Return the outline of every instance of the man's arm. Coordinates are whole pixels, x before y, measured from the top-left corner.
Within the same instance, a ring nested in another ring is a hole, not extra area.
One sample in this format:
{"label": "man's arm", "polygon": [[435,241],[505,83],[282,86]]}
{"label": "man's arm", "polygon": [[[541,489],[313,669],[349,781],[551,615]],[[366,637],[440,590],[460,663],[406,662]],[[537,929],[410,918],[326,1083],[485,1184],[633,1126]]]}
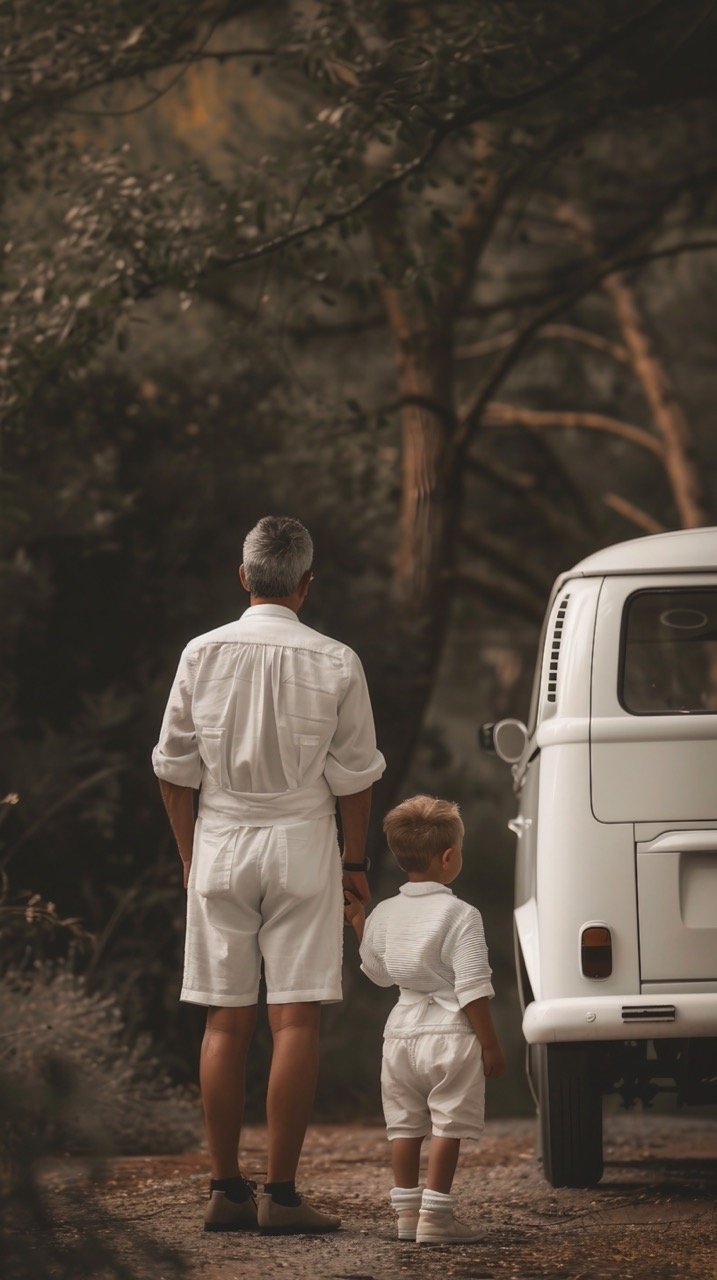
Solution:
{"label": "man's arm", "polygon": [[162,798],[177,845],[178,851],[183,864],[183,885],[187,887],[192,855],[195,819],[194,802],[195,790],[190,787],[180,786],[160,778],[159,783]]}
{"label": "man's arm", "polygon": [[[343,833],[343,861],[350,863],[360,863],[364,861],[369,820],[371,811],[372,785],[364,790],[350,795],[342,795],[338,797]],[[367,903],[371,896],[366,874],[357,872],[345,872],[343,879],[344,888],[354,894],[361,903]]]}

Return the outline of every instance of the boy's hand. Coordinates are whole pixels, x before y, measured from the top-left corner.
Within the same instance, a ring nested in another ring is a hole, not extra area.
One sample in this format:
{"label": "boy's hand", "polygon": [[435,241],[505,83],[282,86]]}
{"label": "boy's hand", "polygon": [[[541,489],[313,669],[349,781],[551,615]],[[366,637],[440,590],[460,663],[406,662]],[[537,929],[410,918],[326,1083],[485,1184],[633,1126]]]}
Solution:
{"label": "boy's hand", "polygon": [[495,1042],[496,1043],[488,1047],[483,1047],[482,1052],[482,1056],[485,1078],[496,1078],[502,1076],[506,1069],[506,1061],[503,1052],[499,1043]]}

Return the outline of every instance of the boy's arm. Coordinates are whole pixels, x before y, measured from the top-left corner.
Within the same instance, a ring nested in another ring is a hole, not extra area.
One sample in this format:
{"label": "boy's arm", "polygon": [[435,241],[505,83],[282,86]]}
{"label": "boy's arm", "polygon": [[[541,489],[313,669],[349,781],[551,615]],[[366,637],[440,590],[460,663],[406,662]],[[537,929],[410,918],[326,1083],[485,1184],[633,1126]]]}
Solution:
{"label": "boy's arm", "polygon": [[485,1073],[486,1077],[498,1077],[504,1073],[506,1066],[505,1060],[493,1023],[490,1007],[490,998],[485,996],[470,1002],[463,1006],[463,1011],[466,1015],[481,1045]]}

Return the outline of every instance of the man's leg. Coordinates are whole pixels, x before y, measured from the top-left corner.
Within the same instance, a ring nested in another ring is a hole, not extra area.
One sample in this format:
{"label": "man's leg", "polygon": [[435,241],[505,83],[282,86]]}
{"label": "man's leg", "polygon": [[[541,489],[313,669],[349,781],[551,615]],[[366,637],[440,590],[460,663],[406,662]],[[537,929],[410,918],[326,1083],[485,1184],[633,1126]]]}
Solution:
{"label": "man's leg", "polygon": [[267,1092],[268,1153],[267,1183],[286,1183],[294,1180],[314,1100],[319,1062],[320,1003],[272,1004],[268,1006],[269,1021],[273,1039],[273,1052]]}
{"label": "man's leg", "polygon": [[208,1011],[200,1058],[200,1083],[213,1179],[233,1178],[239,1175],[238,1151],[244,1105],[246,1060],[249,1045],[256,1021],[257,1005],[236,1008],[210,1007]]}

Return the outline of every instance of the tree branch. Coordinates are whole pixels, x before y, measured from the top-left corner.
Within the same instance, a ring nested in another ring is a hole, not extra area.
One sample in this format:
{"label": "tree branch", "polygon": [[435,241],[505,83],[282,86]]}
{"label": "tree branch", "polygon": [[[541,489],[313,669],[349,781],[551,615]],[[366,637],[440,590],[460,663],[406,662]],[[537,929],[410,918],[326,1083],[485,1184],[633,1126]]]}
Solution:
{"label": "tree branch", "polygon": [[530,593],[504,580],[499,581],[480,568],[473,568],[470,573],[463,571],[456,572],[451,577],[457,589],[469,590],[479,596],[481,600],[490,602],[537,625],[541,624],[545,610],[545,600],[539,600]]}
{"label": "tree branch", "polygon": [[[611,271],[603,277],[602,287],[610,301],[636,378],[640,385],[651,414],[657,437],[661,439],[665,472],[683,527],[699,527],[707,521],[701,479],[694,455],[694,442],[687,418],[666,368],[657,354],[640,309],[635,292],[621,271]],[[587,215],[570,204],[564,203],[558,206],[557,216],[594,260],[600,262],[592,225]]]}
{"label": "tree branch", "polygon": [[[486,406],[482,419],[485,426],[517,426],[532,430],[556,428],[596,430],[610,434],[646,449],[662,459],[664,452],[661,442],[645,429],[602,414],[580,411],[540,410],[494,401]],[[470,404],[466,411],[469,416],[472,410]]]}
{"label": "tree branch", "polygon": [[584,523],[579,523],[562,508],[552,502],[538,489],[535,477],[524,473],[516,472],[493,459],[482,457],[478,459],[472,457],[468,463],[468,469],[479,476],[485,476],[510,492],[518,493],[526,504],[549,530],[562,540],[567,540],[578,547],[589,547],[590,543]]}
{"label": "tree branch", "polygon": [[628,500],[621,496],[610,492],[603,495],[603,503],[647,534],[658,534],[666,531],[668,527]]}
{"label": "tree branch", "polygon": [[[535,336],[536,340],[561,340],[578,343],[608,355],[618,362],[625,364],[629,363],[629,353],[623,345],[611,341],[600,334],[571,324],[547,324]],[[455,357],[459,360],[467,360],[495,353],[509,348],[518,335],[518,329],[513,329],[475,343],[456,348]]]}
{"label": "tree branch", "polygon": [[223,270],[267,256],[322,232],[361,213],[383,195],[396,189],[425,168],[447,138],[461,132],[472,124],[492,119],[545,97],[569,83],[616,48],[652,24],[662,11],[672,10],[674,0],[657,0],[654,4],[615,30],[591,43],[585,51],[559,72],[540,83],[514,95],[486,101],[482,95],[434,126],[422,151],[410,161],[398,168],[368,191],[359,195],[341,209],[331,210],[318,218],[286,232],[277,234],[260,244],[208,264],[207,271]]}
{"label": "tree branch", "polygon": [[700,241],[689,241],[625,257],[618,257],[588,275],[581,284],[566,292],[556,300],[552,300],[519,331],[513,344],[503,357],[495,363],[462,419],[456,438],[456,447],[465,450],[495,392],[508,375],[538,331],[562,311],[574,304],[595,288],[610,273],[620,270],[627,271],[654,261],[663,260],[690,252],[701,252],[717,249],[717,239]]}
{"label": "tree branch", "polygon": [[477,555],[485,557],[490,563],[507,572],[524,583],[526,587],[535,589],[539,598],[543,598],[543,594],[549,592],[553,581],[552,576],[543,573],[526,563],[525,557],[517,552],[515,543],[499,537],[483,528],[478,536],[465,530],[461,533],[460,540],[465,547]]}

